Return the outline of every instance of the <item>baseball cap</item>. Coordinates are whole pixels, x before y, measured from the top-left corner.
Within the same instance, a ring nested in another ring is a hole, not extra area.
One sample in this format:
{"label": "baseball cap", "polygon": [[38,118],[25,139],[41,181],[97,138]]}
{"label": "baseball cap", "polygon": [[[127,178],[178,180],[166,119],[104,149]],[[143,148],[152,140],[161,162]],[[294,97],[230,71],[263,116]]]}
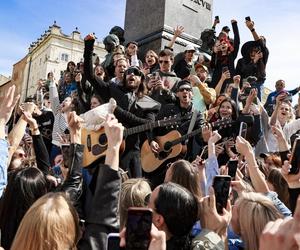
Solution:
{"label": "baseball cap", "polygon": [[185,51],[196,51],[194,46],[189,44],[185,47]]}

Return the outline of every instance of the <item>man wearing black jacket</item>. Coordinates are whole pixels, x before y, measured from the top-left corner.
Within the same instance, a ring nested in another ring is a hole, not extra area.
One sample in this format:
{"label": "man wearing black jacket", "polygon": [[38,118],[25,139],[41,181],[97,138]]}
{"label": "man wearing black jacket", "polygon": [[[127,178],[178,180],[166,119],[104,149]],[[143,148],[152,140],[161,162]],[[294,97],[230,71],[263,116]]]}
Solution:
{"label": "man wearing black jacket", "polygon": [[[155,120],[155,114],[160,110],[160,104],[144,94],[145,90],[144,79],[143,73],[136,67],[131,67],[126,70],[124,74],[123,86],[111,84],[95,78],[93,73],[92,62],[93,47],[95,40],[95,36],[91,34],[85,37],[84,64],[84,71],[88,80],[92,85],[96,93],[102,98],[104,102],[108,102],[110,98],[114,98],[117,103],[117,107],[114,111],[116,118],[126,127],[132,127],[147,123],[147,122]],[[121,166],[124,170],[129,171],[129,177],[141,177],[142,173],[141,168],[140,158],[139,135],[136,134],[126,137],[126,147],[125,151],[122,155],[121,162]]]}
{"label": "man wearing black jacket", "polygon": [[[196,118],[192,130],[198,129],[204,122],[203,118],[201,113],[194,109],[192,102],[192,88],[190,82],[186,80],[183,80],[178,83],[178,86],[176,95],[178,99],[176,103],[172,104],[164,105],[161,109],[157,116],[157,120],[176,115],[183,118],[177,128],[177,129],[181,135],[187,134],[190,125],[193,112],[196,112]],[[199,151],[202,144],[202,138],[200,134],[192,137],[186,142],[182,142],[182,144],[187,143],[187,150],[185,158],[190,161],[194,160]],[[166,170],[167,160],[159,168],[153,172],[146,175],[146,176],[150,181],[153,187],[157,186],[163,182]],[[154,138],[157,136],[161,136],[165,135],[169,132],[174,128],[161,128],[153,130],[153,133],[150,144],[151,149],[154,154],[158,153],[161,149],[159,145]]]}

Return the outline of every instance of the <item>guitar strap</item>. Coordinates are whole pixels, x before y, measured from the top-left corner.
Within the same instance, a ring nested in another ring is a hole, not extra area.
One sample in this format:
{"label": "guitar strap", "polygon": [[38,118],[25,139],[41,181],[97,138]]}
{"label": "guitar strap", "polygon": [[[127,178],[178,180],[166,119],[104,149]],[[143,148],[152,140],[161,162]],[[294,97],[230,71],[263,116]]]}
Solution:
{"label": "guitar strap", "polygon": [[[192,111],[192,115],[191,119],[187,133],[187,134],[191,133],[195,125],[196,120],[197,116],[197,111],[193,106]],[[186,145],[188,142],[188,138],[185,142]]]}

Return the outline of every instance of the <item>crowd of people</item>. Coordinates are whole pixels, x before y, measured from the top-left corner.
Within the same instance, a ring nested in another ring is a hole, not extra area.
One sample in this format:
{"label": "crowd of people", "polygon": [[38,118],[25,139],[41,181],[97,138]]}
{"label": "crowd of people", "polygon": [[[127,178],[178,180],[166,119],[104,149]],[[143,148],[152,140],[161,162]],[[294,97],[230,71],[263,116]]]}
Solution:
{"label": "crowd of people", "polygon": [[[299,93],[300,87],[289,91],[285,90],[285,80],[279,79],[275,84],[276,90],[268,95],[266,103],[262,103],[262,92],[264,83],[267,79],[266,69],[269,53],[265,37],[258,35],[253,21],[246,19],[245,26],[253,36],[253,40],[245,43],[241,48],[242,58],[236,60],[240,49],[240,42],[238,22],[232,19],[231,23],[234,36],[230,38],[230,28],[226,25],[214,39],[211,58],[188,43],[181,55],[174,55],[173,48],[177,38],[184,32],[184,27],[174,27],[174,36],[162,51],[147,50],[144,58],[139,58],[139,44],[133,40],[124,45],[122,30],[115,27],[103,42],[108,53],[104,61],[94,60],[94,34],[85,36],[84,61],[77,64],[70,60],[61,79],[54,79],[53,73],[49,71],[46,81],[40,80],[37,85],[37,94],[18,105],[19,96],[15,96],[15,86],[11,86],[1,101],[0,118],[0,214],[1,246],[5,249],[43,250],[84,249],[150,249],[161,250],[244,249],[251,250],[300,249],[300,199],[298,195],[300,191],[300,140],[297,133],[300,129],[300,96],[296,107],[292,107],[292,95]],[[144,214],[150,211],[152,222],[147,233],[147,221],[139,222],[140,231],[133,231],[135,241],[129,236],[132,207]],[[118,233],[120,243],[113,247],[110,243],[112,233]],[[213,35],[220,20],[216,19],[211,30]]]}

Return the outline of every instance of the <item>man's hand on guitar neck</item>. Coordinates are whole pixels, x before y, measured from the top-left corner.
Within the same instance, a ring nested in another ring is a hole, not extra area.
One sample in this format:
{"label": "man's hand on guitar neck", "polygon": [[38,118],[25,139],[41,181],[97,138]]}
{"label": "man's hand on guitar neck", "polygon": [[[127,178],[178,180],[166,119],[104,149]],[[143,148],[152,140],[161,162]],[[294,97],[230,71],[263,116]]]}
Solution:
{"label": "man's hand on guitar neck", "polygon": [[153,140],[152,142],[151,140],[150,147],[153,153],[157,153],[155,154],[159,153],[160,149],[160,148],[159,144],[155,141]]}

